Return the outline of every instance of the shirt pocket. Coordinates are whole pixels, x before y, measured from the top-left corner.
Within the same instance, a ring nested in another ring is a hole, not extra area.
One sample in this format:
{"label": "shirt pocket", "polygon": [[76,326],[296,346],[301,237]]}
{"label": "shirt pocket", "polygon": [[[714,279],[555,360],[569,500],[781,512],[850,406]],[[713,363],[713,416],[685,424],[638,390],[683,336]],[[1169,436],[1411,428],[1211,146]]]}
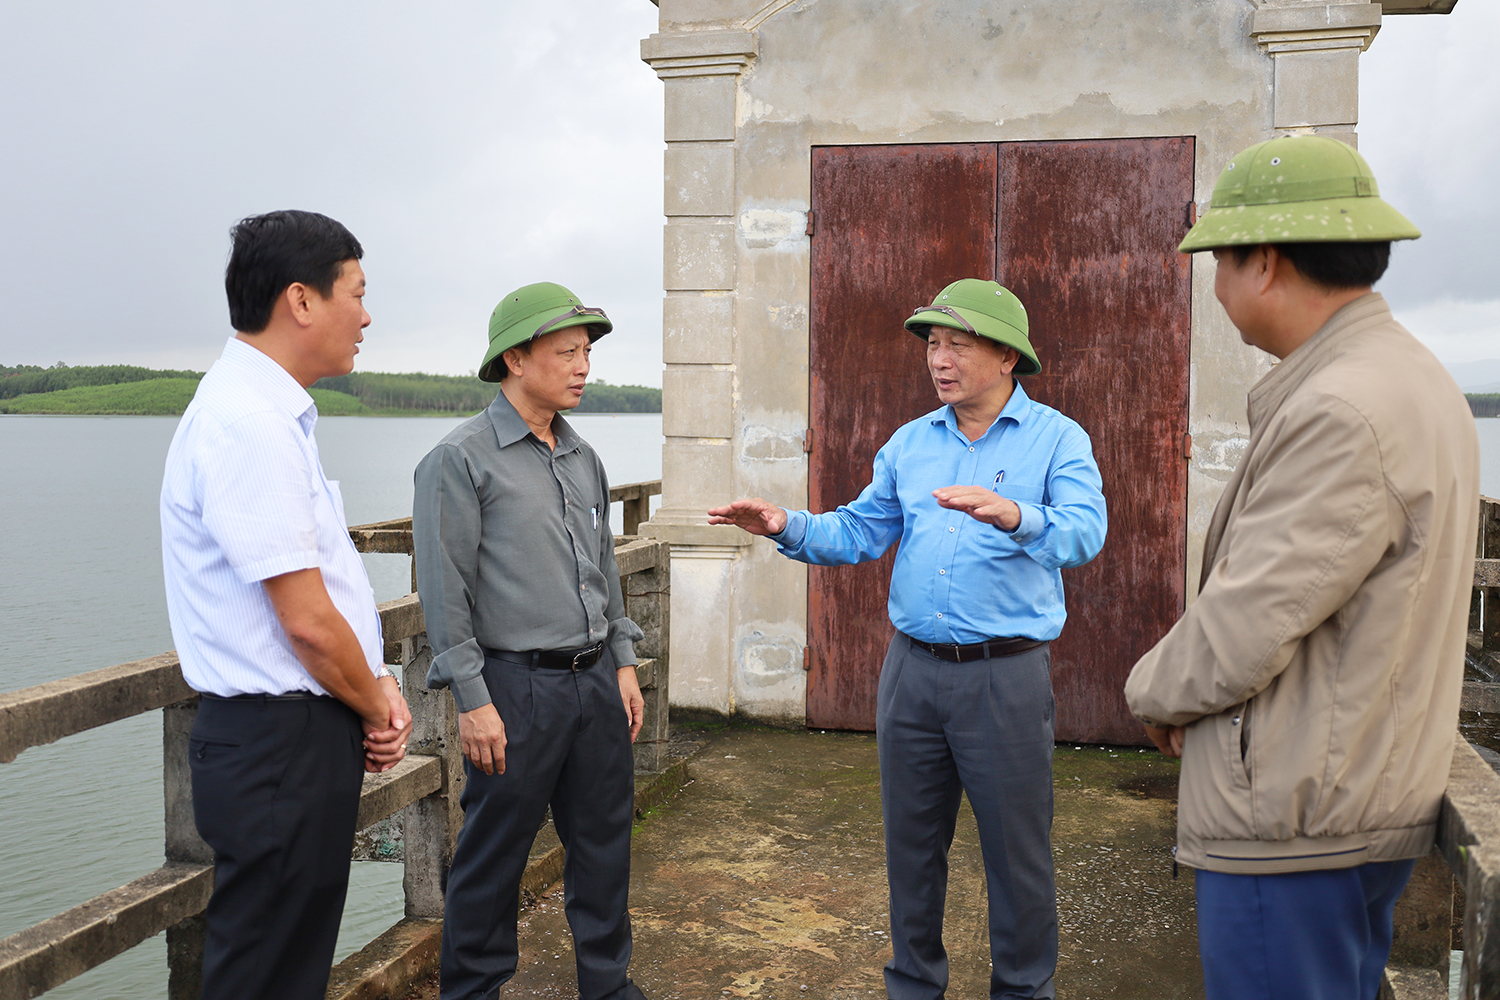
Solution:
{"label": "shirt pocket", "polygon": [[1022,483],[1000,482],[991,487],[992,491],[998,495],[1020,503],[1039,504],[1043,502],[1045,491],[1043,486]]}

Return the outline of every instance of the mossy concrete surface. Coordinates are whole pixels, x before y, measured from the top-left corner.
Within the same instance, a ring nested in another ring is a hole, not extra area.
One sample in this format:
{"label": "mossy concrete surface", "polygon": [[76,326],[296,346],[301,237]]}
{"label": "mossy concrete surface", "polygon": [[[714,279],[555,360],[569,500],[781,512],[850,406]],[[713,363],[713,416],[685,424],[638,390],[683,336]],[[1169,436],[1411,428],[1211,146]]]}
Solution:
{"label": "mossy concrete surface", "polygon": [[[881,969],[891,954],[875,740],[871,734],[805,732],[732,726],[698,729],[704,748],[689,765],[690,783],[646,815],[635,828],[631,898],[635,946],[631,975],[652,1000],[815,997],[837,1000],[885,996]],[[1170,854],[1175,820],[1176,765],[1153,752],[1060,745],[1056,755],[1056,818],[1054,832],[1061,930],[1057,993],[1060,998],[1196,998],[1204,996],[1197,963],[1191,872],[1174,881]],[[973,816],[965,804],[953,846],[945,939],[951,960],[950,998],[988,997],[989,963],[983,871]],[[521,969],[500,996],[576,999],[574,961],[558,883],[521,917]]]}

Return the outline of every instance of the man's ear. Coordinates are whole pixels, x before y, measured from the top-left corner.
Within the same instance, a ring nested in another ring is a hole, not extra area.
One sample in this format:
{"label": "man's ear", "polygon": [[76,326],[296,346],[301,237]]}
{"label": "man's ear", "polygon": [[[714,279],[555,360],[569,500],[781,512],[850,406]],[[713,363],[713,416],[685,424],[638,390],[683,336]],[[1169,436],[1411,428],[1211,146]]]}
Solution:
{"label": "man's ear", "polygon": [[299,326],[306,328],[312,324],[312,292],[307,286],[299,282],[293,282],[283,291],[282,296],[291,317]]}
{"label": "man's ear", "polygon": [[501,360],[507,367],[510,375],[515,376],[521,375],[521,365],[523,355],[521,351],[513,347],[508,349],[502,353]]}
{"label": "man's ear", "polygon": [[1266,244],[1258,247],[1253,262],[1259,269],[1256,274],[1258,291],[1263,295],[1267,293],[1275,279],[1279,268],[1291,266],[1273,245]]}
{"label": "man's ear", "polygon": [[1005,374],[1011,374],[1019,362],[1021,356],[1019,350],[1009,345],[1002,345],[1003,357],[1001,366],[1002,370]]}

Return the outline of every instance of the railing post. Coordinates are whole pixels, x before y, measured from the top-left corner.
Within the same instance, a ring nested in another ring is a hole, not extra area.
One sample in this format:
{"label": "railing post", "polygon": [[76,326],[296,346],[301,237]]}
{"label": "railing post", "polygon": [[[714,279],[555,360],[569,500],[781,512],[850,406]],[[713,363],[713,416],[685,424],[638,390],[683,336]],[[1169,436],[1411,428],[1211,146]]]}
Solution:
{"label": "railing post", "polygon": [[[163,774],[165,817],[165,857],[167,861],[213,864],[213,851],[199,835],[194,818],[189,755],[189,738],[198,708],[198,699],[194,698],[166,706],[163,710]],[[206,929],[205,916],[199,912],[166,930],[169,968],[168,1000],[198,1000],[202,991],[202,968]]]}
{"label": "railing post", "polygon": [[638,535],[640,523],[649,519],[649,507],[650,495],[643,487],[635,497],[625,499],[622,503],[623,513],[623,535]]}
{"label": "railing post", "polygon": [[457,710],[448,689],[428,690],[425,680],[433,655],[425,633],[402,641],[403,688],[414,722],[408,752],[439,757],[443,762],[443,784],[439,791],[412,804],[403,811],[405,913],[408,918],[438,919],[443,915],[447,874],[463,817],[460,800],[464,782],[461,749],[457,731]]}
{"label": "railing post", "polygon": [[636,644],[636,652],[642,661],[651,660],[649,670],[642,671],[642,692],[645,703],[643,723],[635,748],[635,768],[638,773],[656,773],[665,769],[668,757],[667,740],[669,736],[670,624],[670,545],[662,542],[646,542],[656,549],[651,568],[630,575],[622,581],[628,615],[646,634]]}

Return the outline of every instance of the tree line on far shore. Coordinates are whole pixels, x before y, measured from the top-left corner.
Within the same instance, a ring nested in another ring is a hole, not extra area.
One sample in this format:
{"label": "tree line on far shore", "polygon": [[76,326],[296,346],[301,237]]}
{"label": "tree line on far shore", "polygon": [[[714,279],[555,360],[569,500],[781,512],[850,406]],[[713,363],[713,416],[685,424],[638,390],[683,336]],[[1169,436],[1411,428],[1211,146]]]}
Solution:
{"label": "tree line on far shore", "polygon": [[1500,393],[1471,393],[1465,395],[1475,417],[1500,417]]}
{"label": "tree line on far shore", "polygon": [[[129,365],[68,366],[60,362],[48,369],[37,366],[0,366],[0,413],[33,413],[163,415],[181,414],[191,399],[202,373],[176,370],[156,370]],[[322,415],[462,415],[478,412],[492,402],[499,387],[475,378],[420,374],[356,373],[317,381],[311,391]],[[641,386],[620,386],[591,381],[576,412],[649,413],[661,411],[661,389]]]}

